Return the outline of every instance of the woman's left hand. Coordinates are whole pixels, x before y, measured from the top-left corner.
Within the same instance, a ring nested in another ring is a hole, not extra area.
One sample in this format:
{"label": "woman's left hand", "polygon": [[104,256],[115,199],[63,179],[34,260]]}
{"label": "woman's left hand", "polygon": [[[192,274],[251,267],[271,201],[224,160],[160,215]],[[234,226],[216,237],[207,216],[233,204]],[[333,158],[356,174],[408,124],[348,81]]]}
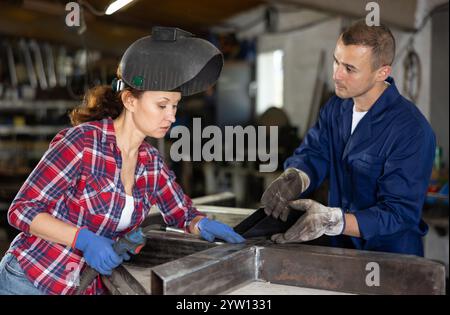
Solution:
{"label": "woman's left hand", "polygon": [[245,241],[243,237],[235,232],[231,227],[223,223],[213,220],[206,218],[204,218],[199,221],[198,226],[200,232],[200,236],[204,239],[210,242],[213,242],[215,238],[221,239],[229,243],[241,243]]}

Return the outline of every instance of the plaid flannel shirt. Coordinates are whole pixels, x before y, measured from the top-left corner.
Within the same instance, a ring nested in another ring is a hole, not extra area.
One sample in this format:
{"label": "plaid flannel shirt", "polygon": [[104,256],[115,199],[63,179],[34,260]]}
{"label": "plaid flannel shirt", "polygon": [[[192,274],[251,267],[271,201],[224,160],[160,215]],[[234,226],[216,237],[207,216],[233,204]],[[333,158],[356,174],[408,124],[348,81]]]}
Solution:
{"label": "plaid flannel shirt", "polygon": [[[134,208],[130,227],[118,233],[117,228],[125,201],[125,192],[120,177],[122,159],[116,141],[112,118],[106,118],[100,121],[85,123],[75,127],[65,129],[58,133],[52,141],[47,151],[21,188],[8,210],[8,219],[10,224],[22,231],[13,241],[8,251],[17,258],[27,277],[36,287],[48,294],[73,294],[76,290],[78,277],[85,267],[85,261],[81,251],[31,235],[29,231],[30,225],[35,216],[40,213],[48,213],[60,220],[78,227],[86,226],[94,233],[113,239],[120,237],[141,224],[149,212],[152,205],[157,204],[167,224],[188,230],[191,220],[198,215],[203,215],[192,206],[192,201],[175,181],[174,173],[168,169],[158,151],[145,141],[140,145],[135,174],[135,184],[133,188]],[[105,292],[99,276],[85,291],[85,294],[100,294]]]}

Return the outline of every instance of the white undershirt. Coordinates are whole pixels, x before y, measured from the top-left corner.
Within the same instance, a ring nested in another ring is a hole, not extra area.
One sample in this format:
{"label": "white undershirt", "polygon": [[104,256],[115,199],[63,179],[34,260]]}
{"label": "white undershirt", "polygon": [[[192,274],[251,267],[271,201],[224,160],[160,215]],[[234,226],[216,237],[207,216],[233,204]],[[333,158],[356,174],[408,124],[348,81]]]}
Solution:
{"label": "white undershirt", "polygon": [[356,127],[360,121],[365,115],[368,112],[366,111],[361,112],[357,111],[356,112],[356,108],[354,104],[353,108],[352,123],[351,134],[353,134],[353,132]]}
{"label": "white undershirt", "polygon": [[117,227],[117,231],[122,231],[128,228],[131,224],[132,215],[134,210],[134,199],[133,197],[126,194],[125,193],[126,199],[125,205],[124,207]]}
{"label": "white undershirt", "polygon": [[[361,112],[357,111],[356,112],[356,108],[354,104],[353,109],[352,124],[351,133],[352,135],[354,130],[360,121],[365,115],[368,112],[366,111]],[[385,81],[384,82],[388,88],[391,84],[389,82]]]}

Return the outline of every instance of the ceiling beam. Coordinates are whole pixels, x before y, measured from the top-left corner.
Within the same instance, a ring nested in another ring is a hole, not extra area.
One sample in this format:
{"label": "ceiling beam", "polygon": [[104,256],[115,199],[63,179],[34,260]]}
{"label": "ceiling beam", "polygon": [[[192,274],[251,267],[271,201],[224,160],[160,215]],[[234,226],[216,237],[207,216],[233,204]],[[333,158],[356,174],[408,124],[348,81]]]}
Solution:
{"label": "ceiling beam", "polygon": [[[418,8],[418,4],[419,0],[397,0],[393,1],[385,0],[377,0],[376,3],[378,3],[380,7],[380,19],[382,23],[407,31],[412,31],[416,29],[416,12]],[[338,14],[354,18],[363,18],[370,12],[365,10],[366,4],[370,1],[352,0],[271,0],[267,0],[266,3],[279,4],[284,4],[297,5],[305,8],[312,9],[328,13]]]}
{"label": "ceiling beam", "polygon": [[42,12],[38,10],[28,9],[6,4],[1,6],[0,15],[0,33],[4,35],[29,38],[77,47],[85,47],[108,53],[112,55],[120,56],[127,47],[135,40],[146,35],[151,34],[149,30],[107,22],[94,17],[85,11],[86,31],[80,36],[77,31],[78,27],[68,27],[64,21],[67,13],[62,5],[59,9],[59,11],[55,11],[56,7],[48,13]]}

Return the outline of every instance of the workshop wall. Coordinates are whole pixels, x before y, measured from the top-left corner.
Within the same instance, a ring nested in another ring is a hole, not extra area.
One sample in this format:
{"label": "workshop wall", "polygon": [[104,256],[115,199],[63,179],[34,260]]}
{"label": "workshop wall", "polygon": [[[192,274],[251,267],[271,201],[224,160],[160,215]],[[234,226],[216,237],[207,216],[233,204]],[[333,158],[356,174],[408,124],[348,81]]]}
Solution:
{"label": "workshop wall", "polygon": [[[325,53],[325,82],[332,91],[333,86],[332,75],[332,58],[337,38],[341,29],[351,22],[345,18],[337,16],[332,16],[307,10],[303,10],[296,13],[281,13],[280,21],[284,21],[280,32],[260,34],[258,40],[258,53],[269,52],[280,48],[285,52],[284,66],[285,72],[284,85],[284,109],[288,112],[293,124],[299,127],[299,136],[303,137],[308,128],[308,122],[312,106],[318,106],[314,101],[315,84],[320,62],[320,56],[322,49]],[[442,26],[432,27],[432,19],[429,19],[422,29],[413,37],[413,33],[391,28],[397,43],[397,53],[392,74],[401,93],[408,95],[405,89],[405,58],[411,50],[415,51],[419,57],[420,67],[420,89],[411,91],[418,96],[413,100],[424,115],[432,124],[438,135],[438,144],[443,146],[446,165],[448,165],[448,121],[438,121],[444,119],[444,113],[448,112],[448,89],[441,87],[432,88],[432,60],[439,60],[439,64],[433,66],[439,69],[448,69],[448,66],[440,64],[446,60],[444,54],[448,55],[448,47],[441,47],[449,43],[442,38],[448,38],[448,27]],[[435,81],[448,82],[437,78],[442,78],[442,71],[434,70]],[[439,97],[435,95],[435,90],[446,94]],[[419,78],[415,76],[412,89]],[[432,40],[433,37],[440,36],[441,40]],[[432,94],[437,101],[432,105]],[[432,51],[436,54],[442,54],[442,56],[432,55]],[[436,36],[436,32],[444,34]],[[287,20],[283,15],[289,15]],[[431,121],[431,116],[436,124]],[[303,20],[303,24],[298,23]],[[313,26],[301,28],[309,25]]]}
{"label": "workshop wall", "polygon": [[[292,124],[298,126],[301,138],[307,130],[308,121],[314,94],[314,90],[320,64],[320,54],[323,49],[325,53],[324,77],[329,87],[333,87],[332,78],[332,66],[333,54],[342,21],[341,18],[334,18],[330,20],[307,29],[278,34],[265,34],[260,37],[258,43],[258,52],[260,53],[280,49],[284,50],[284,67],[285,71],[284,84],[284,108],[287,112]],[[300,12],[302,16],[308,15],[308,12]]]}
{"label": "workshop wall", "polygon": [[[429,20],[425,25],[423,29],[415,36],[411,47],[408,45],[411,39],[412,33],[393,29],[393,33],[396,40],[397,47],[396,50],[396,57],[393,69],[393,75],[400,92],[406,97],[410,99],[405,88],[405,68],[404,64],[407,53],[412,50],[418,54],[421,67],[420,74],[420,89],[416,92],[418,96],[417,99],[413,100],[418,107],[427,119],[430,121],[430,102],[431,66],[431,24]],[[414,79],[417,80],[418,76]],[[414,93],[415,90],[411,92]]]}
{"label": "workshop wall", "polygon": [[443,161],[448,167],[449,157],[449,91],[448,87],[449,73],[449,15],[448,11],[436,14],[432,19],[432,38],[431,61],[431,89],[430,112],[430,120],[437,137],[437,141],[443,150]]}

